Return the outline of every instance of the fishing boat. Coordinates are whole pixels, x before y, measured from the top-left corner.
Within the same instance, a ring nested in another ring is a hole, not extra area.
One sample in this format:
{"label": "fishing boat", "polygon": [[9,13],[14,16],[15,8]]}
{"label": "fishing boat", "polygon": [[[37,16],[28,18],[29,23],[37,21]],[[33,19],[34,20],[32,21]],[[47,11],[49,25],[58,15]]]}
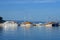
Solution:
{"label": "fishing boat", "polygon": [[19,25],[22,27],[30,28],[32,25],[32,23],[31,22],[24,22]]}
{"label": "fishing boat", "polygon": [[59,25],[59,23],[55,22],[50,22],[44,25],[47,27],[58,27]]}
{"label": "fishing boat", "polygon": [[11,27],[15,26],[19,26],[18,25],[16,22],[12,21],[7,21],[3,23],[3,26],[13,26]]}
{"label": "fishing boat", "polygon": [[19,25],[15,22],[13,21],[7,21],[3,23],[3,29],[5,30],[12,29],[16,29],[18,26]]}

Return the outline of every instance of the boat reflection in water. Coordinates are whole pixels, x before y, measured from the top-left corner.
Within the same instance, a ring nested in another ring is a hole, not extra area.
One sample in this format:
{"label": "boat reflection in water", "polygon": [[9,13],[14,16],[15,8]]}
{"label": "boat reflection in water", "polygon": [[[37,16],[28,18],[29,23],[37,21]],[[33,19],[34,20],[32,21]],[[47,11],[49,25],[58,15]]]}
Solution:
{"label": "boat reflection in water", "polygon": [[13,29],[11,30],[17,29],[18,25],[16,22],[12,21],[7,21],[2,24],[4,25],[2,25],[4,30]]}
{"label": "boat reflection in water", "polygon": [[0,34],[3,30],[3,27],[0,26]]}

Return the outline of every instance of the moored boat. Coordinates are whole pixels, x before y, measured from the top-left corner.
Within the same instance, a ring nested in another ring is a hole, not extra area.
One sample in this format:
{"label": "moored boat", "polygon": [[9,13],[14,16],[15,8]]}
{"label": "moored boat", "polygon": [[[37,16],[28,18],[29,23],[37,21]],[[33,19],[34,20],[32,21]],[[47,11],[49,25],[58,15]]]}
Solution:
{"label": "moored boat", "polygon": [[48,23],[44,25],[47,27],[58,27],[59,25],[59,23],[55,22],[48,22]]}
{"label": "moored boat", "polygon": [[7,21],[3,23],[3,26],[17,26],[19,25],[15,22],[13,21]]}
{"label": "moored boat", "polygon": [[32,25],[32,23],[31,22],[24,22],[19,25],[22,27],[30,28]]}

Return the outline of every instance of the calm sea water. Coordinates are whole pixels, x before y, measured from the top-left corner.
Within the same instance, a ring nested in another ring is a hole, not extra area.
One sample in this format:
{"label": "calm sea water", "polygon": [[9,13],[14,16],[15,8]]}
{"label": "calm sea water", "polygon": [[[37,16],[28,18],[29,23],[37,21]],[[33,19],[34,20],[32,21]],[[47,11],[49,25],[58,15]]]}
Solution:
{"label": "calm sea water", "polygon": [[7,29],[1,28],[0,29],[0,40],[60,40],[60,27],[54,27],[50,28],[44,27],[32,27],[28,29],[20,27],[15,27],[17,28],[11,28],[9,29],[5,28]]}
{"label": "calm sea water", "polygon": [[44,27],[35,27],[31,26],[33,27],[26,29],[28,28],[19,27],[15,27],[7,28],[9,27],[4,28],[0,27],[0,40],[60,40],[60,27],[54,27],[50,28]]}

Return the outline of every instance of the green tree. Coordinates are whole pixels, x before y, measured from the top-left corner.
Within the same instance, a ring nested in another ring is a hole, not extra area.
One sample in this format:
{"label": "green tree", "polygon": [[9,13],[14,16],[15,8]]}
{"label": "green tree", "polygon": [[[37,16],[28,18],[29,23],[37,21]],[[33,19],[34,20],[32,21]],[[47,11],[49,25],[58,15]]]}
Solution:
{"label": "green tree", "polygon": [[1,20],[4,18],[0,17],[0,21]]}

